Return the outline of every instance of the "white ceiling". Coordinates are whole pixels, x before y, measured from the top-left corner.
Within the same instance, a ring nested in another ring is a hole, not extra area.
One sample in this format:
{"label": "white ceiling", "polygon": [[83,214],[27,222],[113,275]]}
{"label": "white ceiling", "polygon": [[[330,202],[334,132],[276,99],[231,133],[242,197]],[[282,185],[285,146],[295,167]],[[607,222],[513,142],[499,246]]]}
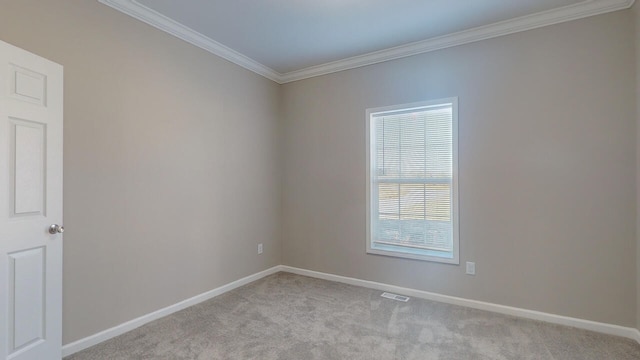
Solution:
{"label": "white ceiling", "polygon": [[[401,46],[407,47],[434,38],[438,39],[467,30],[507,21],[531,19],[528,29],[545,25],[533,23],[533,19],[549,19],[557,15],[550,24],[628,7],[633,4],[633,0],[468,0],[461,1],[443,0],[183,0],[99,0],[109,5],[180,37],[166,27],[173,23],[190,34],[186,37],[211,40],[214,45],[231,49],[244,63],[253,62],[258,63],[247,67],[263,67],[262,72],[272,72],[277,76],[295,73],[367,54]],[[521,22],[510,21],[521,26]]]}
{"label": "white ceiling", "polygon": [[181,23],[220,43],[237,51],[280,73],[285,73],[317,65],[426,39],[580,2],[584,0],[468,0],[462,1],[440,0],[180,0],[139,0],[141,4]]}

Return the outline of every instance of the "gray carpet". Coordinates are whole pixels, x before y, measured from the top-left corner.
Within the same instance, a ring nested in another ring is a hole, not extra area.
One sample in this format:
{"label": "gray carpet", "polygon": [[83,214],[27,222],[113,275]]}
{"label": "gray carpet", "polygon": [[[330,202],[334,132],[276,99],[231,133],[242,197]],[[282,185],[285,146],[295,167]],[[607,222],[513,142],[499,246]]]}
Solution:
{"label": "gray carpet", "polygon": [[156,321],[66,358],[70,360],[115,359],[261,359],[301,360],[312,359],[506,359],[640,359],[640,345],[631,340],[607,335],[414,298],[407,303],[381,298],[379,291],[285,273],[278,273]]}

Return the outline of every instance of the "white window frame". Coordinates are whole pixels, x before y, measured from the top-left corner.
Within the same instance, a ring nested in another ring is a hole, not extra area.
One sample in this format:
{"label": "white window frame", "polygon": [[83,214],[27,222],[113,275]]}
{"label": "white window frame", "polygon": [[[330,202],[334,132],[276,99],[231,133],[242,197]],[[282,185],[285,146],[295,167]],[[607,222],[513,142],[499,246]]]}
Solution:
{"label": "white window frame", "polygon": [[[375,108],[366,109],[366,160],[367,166],[366,179],[366,253],[373,254],[428,261],[459,265],[459,202],[458,179],[458,97],[447,98]],[[385,250],[377,249],[372,246],[372,216],[377,213],[377,200],[373,199],[372,186],[372,173],[376,171],[375,156],[375,140],[372,141],[372,133],[374,129],[372,125],[373,117],[386,112],[408,111],[444,105],[442,104],[452,104],[452,134],[453,138],[452,147],[453,164],[452,173],[452,193],[451,197],[453,234],[452,239],[453,246],[451,258],[391,250]]]}

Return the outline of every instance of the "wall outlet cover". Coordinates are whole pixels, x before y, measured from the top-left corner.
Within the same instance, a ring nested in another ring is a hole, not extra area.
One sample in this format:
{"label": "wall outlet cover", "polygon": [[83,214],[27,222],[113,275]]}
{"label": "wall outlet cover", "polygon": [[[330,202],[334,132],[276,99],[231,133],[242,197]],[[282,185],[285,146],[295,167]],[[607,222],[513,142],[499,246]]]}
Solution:
{"label": "wall outlet cover", "polygon": [[471,275],[475,275],[475,262],[466,262],[466,274]]}

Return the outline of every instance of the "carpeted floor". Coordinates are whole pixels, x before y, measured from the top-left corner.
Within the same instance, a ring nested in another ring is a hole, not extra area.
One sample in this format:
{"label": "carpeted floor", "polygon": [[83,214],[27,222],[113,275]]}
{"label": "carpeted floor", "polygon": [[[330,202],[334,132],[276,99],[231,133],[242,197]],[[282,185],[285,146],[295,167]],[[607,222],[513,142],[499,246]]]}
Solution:
{"label": "carpeted floor", "polygon": [[406,303],[382,298],[379,291],[285,273],[278,273],[151,323],[71,356],[66,360],[119,359],[261,359],[297,360],[318,359],[425,359],[580,359],[640,359],[640,345],[632,340],[586,331],[414,298]]}

